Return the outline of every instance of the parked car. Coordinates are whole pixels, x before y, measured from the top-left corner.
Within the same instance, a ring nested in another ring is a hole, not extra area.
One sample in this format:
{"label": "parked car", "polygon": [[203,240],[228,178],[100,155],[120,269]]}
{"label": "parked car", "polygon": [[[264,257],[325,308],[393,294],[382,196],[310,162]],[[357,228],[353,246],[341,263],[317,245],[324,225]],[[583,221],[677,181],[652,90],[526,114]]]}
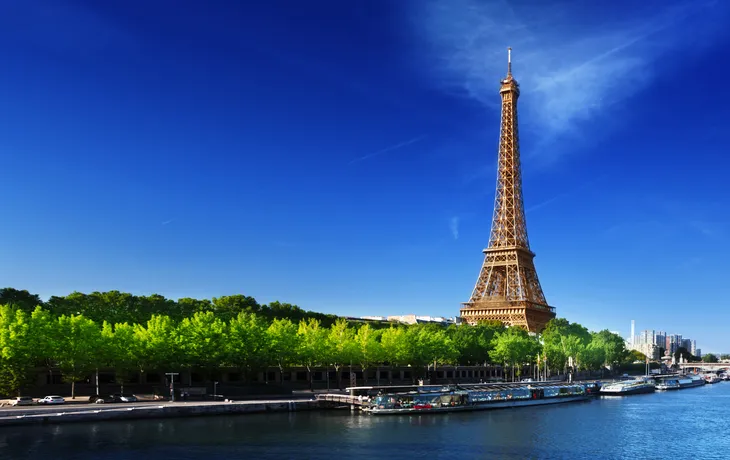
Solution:
{"label": "parked car", "polygon": [[38,400],[38,404],[61,404],[65,403],[65,399],[63,397],[55,395],[51,395],[53,396],[45,396],[45,397]]}
{"label": "parked car", "polygon": [[13,406],[18,406],[33,405],[34,401],[32,397],[16,397],[11,400],[10,403]]}
{"label": "parked car", "polygon": [[92,403],[98,404],[107,403],[112,403],[121,402],[115,398],[111,395],[102,396],[98,396],[94,395],[89,397],[89,402]]}
{"label": "parked car", "polygon": [[106,396],[92,396],[89,398],[89,402],[98,404],[107,403],[136,402],[139,400],[135,396],[131,395],[113,394]]}

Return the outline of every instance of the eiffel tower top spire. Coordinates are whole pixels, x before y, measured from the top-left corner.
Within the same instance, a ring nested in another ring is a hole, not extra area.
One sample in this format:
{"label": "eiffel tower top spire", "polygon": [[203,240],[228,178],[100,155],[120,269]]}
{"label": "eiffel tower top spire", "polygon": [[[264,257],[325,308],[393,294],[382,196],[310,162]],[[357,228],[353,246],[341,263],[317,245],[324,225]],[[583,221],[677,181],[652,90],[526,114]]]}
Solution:
{"label": "eiffel tower top spire", "polygon": [[512,76],[511,61],[511,47],[509,47],[508,50],[508,69],[507,76],[508,78]]}

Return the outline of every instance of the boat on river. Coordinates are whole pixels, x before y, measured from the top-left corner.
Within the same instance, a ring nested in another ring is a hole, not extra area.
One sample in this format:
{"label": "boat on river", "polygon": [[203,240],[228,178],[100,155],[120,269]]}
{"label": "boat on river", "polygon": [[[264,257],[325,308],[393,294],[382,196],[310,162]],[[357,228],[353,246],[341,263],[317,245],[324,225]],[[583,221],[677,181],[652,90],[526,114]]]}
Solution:
{"label": "boat on river", "polygon": [[706,383],[711,384],[717,383],[721,381],[721,379],[718,375],[714,374],[705,374],[703,377]]}
{"label": "boat on river", "polygon": [[662,390],[685,389],[705,385],[706,382],[703,376],[693,375],[695,376],[681,376],[665,378],[661,379],[656,385],[656,390]]}
{"label": "boat on river", "polygon": [[658,382],[655,386],[656,390],[659,391],[673,390],[677,390],[681,388],[681,386],[678,379],[665,379]]}
{"label": "boat on river", "polygon": [[636,380],[622,381],[609,384],[602,386],[600,390],[600,395],[619,396],[624,396],[654,392],[656,388],[655,384],[651,381],[647,379],[638,379]]}
{"label": "boat on river", "polygon": [[414,387],[411,391],[390,392],[377,395],[365,411],[373,415],[433,413],[498,409],[584,401],[592,398],[595,394],[592,389],[583,384],[545,383],[526,384],[482,384]]}

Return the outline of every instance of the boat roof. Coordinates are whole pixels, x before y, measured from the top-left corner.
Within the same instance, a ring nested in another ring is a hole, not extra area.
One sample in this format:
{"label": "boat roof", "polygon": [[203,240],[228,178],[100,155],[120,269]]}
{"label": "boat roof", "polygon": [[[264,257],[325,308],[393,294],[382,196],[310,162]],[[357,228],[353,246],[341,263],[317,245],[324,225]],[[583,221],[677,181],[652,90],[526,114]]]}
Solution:
{"label": "boat roof", "polygon": [[461,383],[418,385],[378,386],[369,386],[347,387],[346,391],[371,390],[375,390],[387,392],[410,391],[416,390],[425,391],[440,391],[453,388],[456,389],[475,390],[479,389],[488,390],[500,390],[524,388],[563,387],[569,387],[578,385],[591,384],[595,383],[594,381],[586,382],[573,382],[573,383],[553,381],[547,381],[545,382],[515,382],[493,383]]}

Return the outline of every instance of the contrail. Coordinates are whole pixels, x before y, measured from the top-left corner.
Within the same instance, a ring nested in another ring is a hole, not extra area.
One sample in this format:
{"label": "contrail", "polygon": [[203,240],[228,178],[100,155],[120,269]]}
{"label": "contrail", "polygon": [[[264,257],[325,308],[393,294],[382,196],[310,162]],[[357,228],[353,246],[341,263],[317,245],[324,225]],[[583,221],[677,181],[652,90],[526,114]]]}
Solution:
{"label": "contrail", "polygon": [[415,138],[387,147],[383,149],[352,160],[347,164],[352,164],[361,161],[392,151],[397,150],[406,146],[413,144],[422,140],[428,136],[422,135]]}

